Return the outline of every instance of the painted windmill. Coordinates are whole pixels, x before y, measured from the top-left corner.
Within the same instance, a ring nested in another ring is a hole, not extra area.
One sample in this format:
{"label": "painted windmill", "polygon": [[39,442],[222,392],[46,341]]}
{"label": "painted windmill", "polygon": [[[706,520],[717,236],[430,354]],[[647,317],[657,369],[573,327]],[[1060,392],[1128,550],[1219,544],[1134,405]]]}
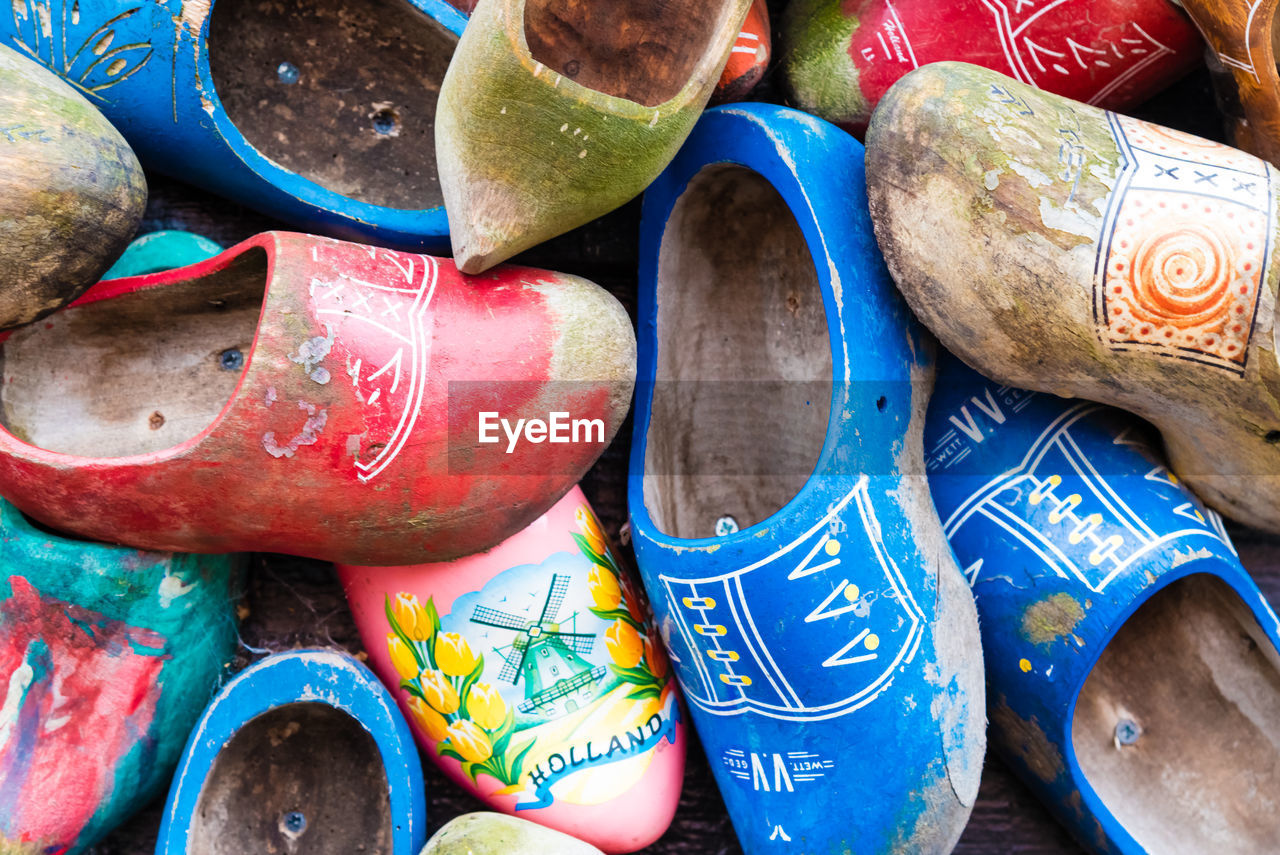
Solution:
{"label": "painted windmill", "polygon": [[519,712],[547,716],[572,713],[593,697],[606,671],[604,666],[592,667],[581,655],[591,652],[596,635],[563,629],[557,619],[570,583],[570,575],[553,575],[551,587],[538,619],[532,620],[481,605],[475,608],[470,619],[473,623],[513,631],[516,635],[511,644],[494,648],[505,663],[497,679],[516,685],[524,678],[525,700],[518,706]]}

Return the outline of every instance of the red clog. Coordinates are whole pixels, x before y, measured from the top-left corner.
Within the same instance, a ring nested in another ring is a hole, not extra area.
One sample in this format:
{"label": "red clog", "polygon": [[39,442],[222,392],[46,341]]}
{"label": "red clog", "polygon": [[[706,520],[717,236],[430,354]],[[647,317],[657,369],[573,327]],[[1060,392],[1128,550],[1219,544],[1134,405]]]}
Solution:
{"label": "red clog", "polygon": [[[196,552],[272,551],[356,564],[385,565],[449,559],[488,548],[531,523],[572,487],[610,441],[627,411],[634,377],[634,335],[625,311],[608,293],[579,277],[509,266],[475,278],[459,274],[451,261],[296,234],[266,232],[200,264],[173,271],[100,283],[65,310],[0,339],[0,492],[27,514],[57,529],[143,548]],[[537,418],[551,427],[539,433],[528,420]],[[518,436],[510,442],[501,421]]]}
{"label": "red clog", "polygon": [[1145,100],[1185,74],[1201,60],[1202,43],[1191,21],[1172,0],[942,0],[793,0],[783,26],[786,43],[785,74],[797,105],[862,136],[875,105],[894,82],[915,68],[932,62],[954,60],[980,65],[1055,94],[1119,111]]}
{"label": "red clog", "polygon": [[769,15],[766,0],[755,0],[752,5],[711,99],[711,103],[717,104],[743,100],[762,79],[770,63],[772,47]]}

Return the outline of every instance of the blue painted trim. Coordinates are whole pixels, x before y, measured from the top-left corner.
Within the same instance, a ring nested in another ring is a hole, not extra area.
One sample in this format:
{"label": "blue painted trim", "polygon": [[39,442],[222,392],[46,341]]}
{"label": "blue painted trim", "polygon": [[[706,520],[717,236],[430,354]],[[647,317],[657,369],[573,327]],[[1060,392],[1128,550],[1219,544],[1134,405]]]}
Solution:
{"label": "blue painted trim", "polygon": [[205,711],[190,736],[169,793],[156,848],[157,855],[185,855],[188,851],[190,826],[205,781],[219,752],[243,725],[258,716],[282,705],[303,702],[323,703],[350,715],[372,736],[378,748],[387,777],[393,826],[392,855],[418,855],[426,840],[425,790],[419,756],[410,730],[385,687],[368,668],[346,653],[316,649],[274,654],[246,668],[224,686]]}

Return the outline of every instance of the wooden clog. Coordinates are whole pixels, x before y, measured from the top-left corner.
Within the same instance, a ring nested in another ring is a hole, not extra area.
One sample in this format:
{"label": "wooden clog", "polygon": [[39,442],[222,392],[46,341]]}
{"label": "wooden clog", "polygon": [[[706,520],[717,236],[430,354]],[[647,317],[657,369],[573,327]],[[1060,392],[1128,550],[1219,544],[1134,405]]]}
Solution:
{"label": "wooden clog", "polygon": [[443,252],[449,243],[431,138],[438,87],[466,18],[443,0],[287,0],[275,3],[240,0],[14,0],[0,17],[0,42],[40,61],[94,100],[149,167],[310,230],[409,248]]}
{"label": "wooden clog", "polygon": [[37,528],[14,507],[0,499],[0,684],[4,693],[0,709],[0,851],[11,853],[80,853],[153,798],[166,786],[191,728],[234,654],[237,641],[235,611],[241,564],[238,556],[162,554],[73,539]]}
{"label": "wooden clog", "polygon": [[1026,391],[987,381],[952,358],[944,361],[926,421],[925,450],[931,490],[950,542],[973,587],[978,607],[989,689],[991,743],[1087,849],[1100,855],[1280,852],[1280,623],[1237,557],[1217,515],[1203,507],[1167,469],[1149,427],[1132,416],[1097,404]]}
{"label": "wooden clog", "polygon": [[956,354],[986,375],[1010,385],[1111,403],[1138,413],[1161,429],[1174,471],[1211,507],[1241,522],[1280,532],[1280,372],[1273,338],[1277,275],[1273,260],[1277,197],[1275,168],[1239,150],[1053,96],[972,65],[942,62],[905,76],[880,103],[868,134],[869,190],[877,235],[899,286],[921,320]]}
{"label": "wooden clog", "polygon": [[72,301],[97,280],[124,248],[139,225],[146,202],[146,183],[140,166],[122,137],[87,99],[37,63],[0,44],[0,330],[31,322]]}
{"label": "wooden clog", "polygon": [[677,807],[683,775],[686,737],[672,675],[637,582],[619,564],[581,490],[575,487],[542,517],[492,550],[449,563],[393,567],[337,567],[374,670],[393,691],[426,754],[459,784],[495,808],[575,836],[609,853],[631,852],[648,846],[665,832]]}
{"label": "wooden clog", "polygon": [[985,742],[982,658],[974,606],[927,495],[919,438],[933,370],[929,342],[895,291],[875,245],[865,207],[862,148],[852,137],[816,117],[779,107],[749,104],[708,111],[681,152],[645,195],[641,231],[639,387],[628,485],[632,536],[641,572],[700,738],[746,853],[949,852],[959,837],[976,798]]}
{"label": "wooden clog", "polygon": [[[192,268],[99,284],[73,305],[40,323],[13,332],[1,345],[4,382],[0,390],[0,492],[33,517],[62,530],[142,547],[198,552],[271,551],[363,564],[401,564],[426,558],[446,560],[492,545],[526,526],[572,487],[608,444],[627,412],[634,374],[634,333],[624,310],[605,290],[577,277],[512,266],[477,279],[458,274],[451,261],[295,234],[266,232]],[[491,423],[490,444],[481,439],[481,412],[516,425],[516,442]],[[519,427],[519,419],[549,423],[564,414],[558,434]]]}
{"label": "wooden clog", "polygon": [[132,241],[102,278],[112,279],[151,274],[199,263],[222,252],[223,246],[203,236],[179,230],[162,230],[144,235]]}
{"label": "wooden clog", "polygon": [[722,73],[752,0],[679,0],[675,2],[610,4],[578,0],[480,0],[458,45],[441,90],[436,123],[437,158],[456,262],[462,271],[476,274],[527,248],[590,221],[635,197],[665,167],[689,133]]}
{"label": "wooden clog", "polygon": [[1273,163],[1280,163],[1280,75],[1274,43],[1277,7],[1277,0],[1183,0],[1182,4],[1208,44],[1207,54],[1220,102],[1227,112],[1227,124],[1234,145]]}
{"label": "wooden clog", "polygon": [[1042,89],[1110,109],[1124,109],[1142,102],[1184,75],[1201,61],[1203,44],[1176,0],[1059,0],[1050,4],[1018,0],[796,0],[788,6],[783,28],[787,49],[782,66],[796,104],[861,136],[877,103],[892,84],[913,69],[932,62],[958,60],[981,65]]}
{"label": "wooden clog", "polygon": [[423,850],[422,855],[601,855],[600,850],[582,841],[532,822],[497,813],[477,812],[462,815],[452,820],[433,835]]}
{"label": "wooden clog", "polygon": [[236,675],[209,704],[191,734],[169,792],[155,855],[246,855],[250,853],[308,853],[312,855],[418,855],[426,837],[426,809],[421,766],[409,730],[389,694],[372,673],[352,656],[328,650],[300,650],[268,656]]}
{"label": "wooden clog", "polygon": [[768,8],[764,0],[754,0],[711,99],[711,103],[716,104],[744,100],[761,80],[768,68],[772,53],[771,31]]}

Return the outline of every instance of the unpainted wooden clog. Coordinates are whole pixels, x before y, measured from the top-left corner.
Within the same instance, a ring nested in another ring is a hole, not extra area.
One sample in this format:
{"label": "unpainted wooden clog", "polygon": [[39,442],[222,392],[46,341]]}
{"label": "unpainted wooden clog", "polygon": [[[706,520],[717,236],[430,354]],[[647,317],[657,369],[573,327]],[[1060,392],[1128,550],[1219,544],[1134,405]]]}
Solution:
{"label": "unpainted wooden clog", "polygon": [[432,140],[437,91],[466,18],[445,0],[284,0],[13,0],[0,15],[0,42],[36,59],[92,99],[132,145],[147,167],[199,186],[296,225],[334,236],[438,252],[449,245]]}
{"label": "unpainted wooden clog", "polygon": [[898,285],[919,317],[949,349],[986,375],[1009,385],[1111,403],[1140,414],[1160,428],[1175,471],[1205,502],[1226,516],[1265,529],[1280,532],[1280,372],[1273,337],[1278,268],[1274,263],[1277,173],[1269,164],[1239,150],[1051,95],[973,65],[940,62],[904,77],[880,103],[868,134],[869,190],[877,235]]}
{"label": "unpainted wooden clog", "polygon": [[441,89],[436,126],[436,153],[456,263],[463,272],[479,273],[523,250],[605,214],[639,194],[669,162],[691,130],[721,74],[749,10],[752,0],[678,0],[674,2],[610,4],[579,0],[479,0],[458,46]]}
{"label": "unpainted wooden clog", "polygon": [[190,735],[167,799],[155,855],[245,855],[249,853],[308,853],[312,855],[418,855],[426,838],[426,809],[421,765],[408,728],[389,694],[370,670],[350,655],[328,650],[299,650],[267,656],[236,675],[211,701]]}
{"label": "unpainted wooden clog", "polygon": [[601,855],[600,850],[580,840],[528,821],[497,813],[475,812],[456,817],[434,834],[423,850],[422,855]]}
{"label": "unpainted wooden clog", "polygon": [[489,551],[447,563],[388,568],[339,565],[338,571],[374,670],[393,691],[426,754],[456,782],[495,808],[572,835],[610,853],[632,852],[650,845],[665,832],[676,810],[684,771],[685,731],[674,682],[661,642],[651,624],[642,589],[616,558],[580,488],[575,487],[540,519]]}
{"label": "unpainted wooden clog", "polygon": [[1217,514],[1201,505],[1167,468],[1152,429],[1134,416],[1093,403],[1023,390],[988,381],[950,357],[944,361],[926,423],[925,450],[932,496],[977,600],[988,681],[991,743],[1087,849],[1099,855],[1232,853],[1238,855],[1280,850],[1280,622],[1242,566]]}
{"label": "unpainted wooden clog", "polygon": [[0,852],[20,854],[82,852],[155,797],[167,784],[191,728],[222,677],[237,645],[235,608],[242,564],[239,556],[156,553],[80,540],[37,528],[9,503],[0,500],[0,763]]}
{"label": "unpainted wooden clog", "polygon": [[796,104],[861,136],[878,101],[895,81],[914,69],[934,61],[959,60],[981,65],[1045,90],[1110,109],[1124,109],[1140,103],[1183,76],[1200,62],[1203,44],[1177,0],[1060,0],[1048,4],[1017,0],[795,0],[787,8],[784,26],[786,49],[783,69]]}
{"label": "unpainted wooden clog", "polygon": [[818,118],[779,106],[741,105],[708,110],[683,150],[645,195],[641,233],[640,378],[629,481],[631,531],[641,572],[699,736],[746,853],[949,852],[959,838],[976,798],[985,744],[982,655],[974,606],[928,496],[919,439],[932,375],[930,344],[895,291],[875,245],[865,206],[862,147],[850,136]]}
{"label": "unpainted wooden clog", "polygon": [[96,281],[124,249],[141,221],[147,194],[143,172],[129,146],[92,103],[50,72],[5,44],[0,44],[0,330],[27,323],[47,315],[76,298]]}
{"label": "unpainted wooden clog", "polygon": [[[12,332],[1,344],[4,383],[0,390],[0,492],[37,520],[85,536],[149,548],[199,552],[272,551],[352,563],[391,564],[456,557],[493,545],[529,524],[572,487],[609,443],[627,411],[634,375],[634,333],[624,310],[606,291],[578,277],[513,266],[476,278],[460,275],[450,261],[303,235],[266,232],[194,267],[101,283],[75,304],[44,321]],[[542,423],[541,434],[520,424]]]}

